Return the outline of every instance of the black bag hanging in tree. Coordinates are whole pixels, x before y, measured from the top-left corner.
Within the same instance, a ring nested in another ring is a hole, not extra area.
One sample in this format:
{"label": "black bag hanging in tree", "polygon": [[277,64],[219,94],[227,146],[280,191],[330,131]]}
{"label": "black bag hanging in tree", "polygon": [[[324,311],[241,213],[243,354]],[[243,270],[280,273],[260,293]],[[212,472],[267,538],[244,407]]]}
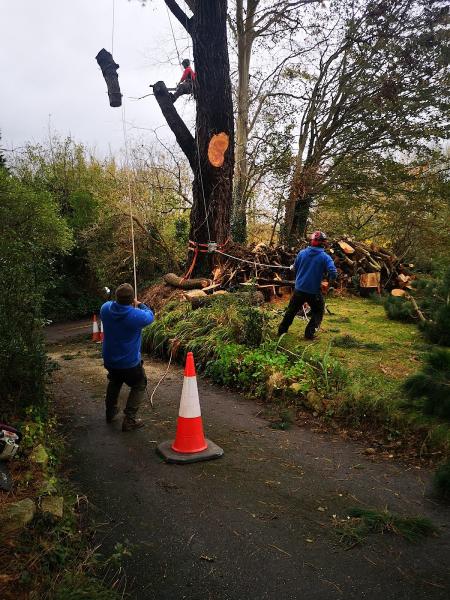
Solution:
{"label": "black bag hanging in tree", "polygon": [[117,70],[119,66],[114,60],[112,54],[103,48],[97,55],[96,59],[102,71],[102,73],[106,82],[108,91],[110,106],[113,107],[120,107],[122,103],[122,95],[120,89],[118,78]]}

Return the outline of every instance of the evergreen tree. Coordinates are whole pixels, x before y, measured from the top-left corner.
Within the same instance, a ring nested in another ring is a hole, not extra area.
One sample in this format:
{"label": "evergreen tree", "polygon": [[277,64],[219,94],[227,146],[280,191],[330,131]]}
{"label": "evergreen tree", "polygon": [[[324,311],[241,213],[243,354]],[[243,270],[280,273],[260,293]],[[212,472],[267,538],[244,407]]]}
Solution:
{"label": "evergreen tree", "polygon": [[426,362],[421,371],[408,377],[403,384],[403,388],[412,404],[428,415],[435,415],[446,419],[450,419],[450,352],[443,349],[436,349],[427,355]]}

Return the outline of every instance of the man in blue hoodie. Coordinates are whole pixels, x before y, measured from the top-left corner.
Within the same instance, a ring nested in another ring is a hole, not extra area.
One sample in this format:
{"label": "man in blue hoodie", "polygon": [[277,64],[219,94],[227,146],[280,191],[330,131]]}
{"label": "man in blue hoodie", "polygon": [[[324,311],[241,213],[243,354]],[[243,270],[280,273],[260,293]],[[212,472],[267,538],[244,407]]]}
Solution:
{"label": "man in blue hoodie", "polygon": [[311,235],[311,246],[299,252],[292,267],[296,275],[295,284],[295,289],[283,319],[278,329],[279,336],[287,332],[295,316],[305,302],[311,307],[311,317],[305,330],[305,339],[313,339],[316,331],[319,327],[323,318],[325,304],[321,289],[322,279],[326,272],[331,280],[335,280],[337,276],[337,270],[331,257],[325,252],[326,236],[323,232],[317,231]]}
{"label": "man in blue hoodie", "polygon": [[107,301],[101,308],[100,314],[104,330],[103,351],[104,365],[108,372],[108,383],[105,402],[106,406],[106,420],[109,424],[119,412],[118,399],[123,382],[130,387],[130,391],[124,412],[125,416],[122,425],[122,431],[131,431],[143,427],[144,423],[136,417],[138,409],[143,399],[147,384],[147,379],[141,357],[141,351],[142,329],[153,322],[154,318],[152,310],[136,299],[133,287],[128,284],[121,284],[116,291],[116,301]]}

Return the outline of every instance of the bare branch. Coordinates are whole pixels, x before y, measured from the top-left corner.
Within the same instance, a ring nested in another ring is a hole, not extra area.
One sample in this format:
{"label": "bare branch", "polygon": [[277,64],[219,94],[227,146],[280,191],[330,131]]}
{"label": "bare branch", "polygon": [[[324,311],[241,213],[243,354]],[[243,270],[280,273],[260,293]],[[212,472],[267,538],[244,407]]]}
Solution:
{"label": "bare branch", "polygon": [[[186,30],[189,34],[191,33],[192,21],[180,7],[175,0],[164,0],[167,6],[172,13]],[[190,4],[195,5],[191,0],[185,3],[190,7],[193,12],[193,8],[191,8]]]}

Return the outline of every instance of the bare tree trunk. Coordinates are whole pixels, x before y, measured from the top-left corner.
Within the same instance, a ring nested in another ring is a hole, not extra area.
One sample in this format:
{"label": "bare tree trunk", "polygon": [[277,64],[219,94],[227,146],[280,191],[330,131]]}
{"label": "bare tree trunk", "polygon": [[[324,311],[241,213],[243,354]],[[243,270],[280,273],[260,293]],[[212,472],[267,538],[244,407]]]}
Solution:
{"label": "bare tree trunk", "polygon": [[236,0],[236,30],[238,57],[238,82],[236,128],[235,174],[233,196],[234,203],[233,208],[233,237],[235,241],[245,243],[247,235],[247,218],[246,214],[247,204],[248,172],[247,151],[249,128],[249,100],[250,88],[249,84],[250,74],[250,64],[254,39],[254,14],[259,0],[247,0],[246,15],[244,20],[244,11],[243,0]]}
{"label": "bare tree trunk", "polygon": [[[232,200],[232,188],[234,161],[234,132],[233,111],[226,28],[227,8],[227,0],[198,0],[187,4],[193,9],[193,15],[190,19],[181,9],[175,0],[165,0],[168,7],[192,37],[194,58],[197,75],[195,93],[197,107],[196,124],[196,137],[192,135],[178,114],[163,82],[158,82],[154,87],[154,94],[166,120],[188,160],[194,174],[193,187],[193,202],[190,218],[190,238],[194,243],[205,244],[212,242],[223,243],[229,238]],[[213,166],[208,157],[208,150],[212,136],[224,132],[229,140],[222,166]],[[211,266],[208,253],[198,253],[194,274],[202,274],[208,272]]]}

